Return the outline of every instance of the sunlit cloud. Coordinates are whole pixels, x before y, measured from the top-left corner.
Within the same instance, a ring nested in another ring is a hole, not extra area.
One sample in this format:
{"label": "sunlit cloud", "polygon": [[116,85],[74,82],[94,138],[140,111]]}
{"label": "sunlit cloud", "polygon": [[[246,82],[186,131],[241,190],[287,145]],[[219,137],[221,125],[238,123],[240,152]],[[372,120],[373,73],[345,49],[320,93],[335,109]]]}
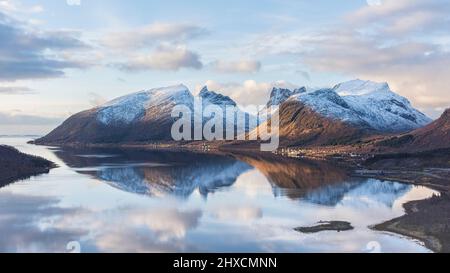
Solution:
{"label": "sunlit cloud", "polygon": [[47,117],[32,115],[23,114],[19,113],[18,114],[14,113],[8,113],[0,112],[0,125],[13,125],[17,126],[36,125],[55,125],[62,121],[61,120],[60,118]]}
{"label": "sunlit cloud", "polygon": [[148,54],[142,53],[131,57],[127,62],[116,65],[121,69],[130,72],[136,71],[155,70],[169,70],[176,71],[182,68],[202,69],[203,65],[198,54],[189,50],[184,46],[178,46],[174,47],[170,46],[160,46],[154,51]]}
{"label": "sunlit cloud", "polygon": [[35,5],[29,6],[23,5],[20,1],[16,0],[1,0],[0,3],[0,11],[2,11],[12,13],[26,13],[30,14],[31,13],[40,13],[44,11],[45,10],[43,6],[39,5]]}
{"label": "sunlit cloud", "polygon": [[32,89],[28,87],[22,86],[0,86],[0,95],[19,95],[32,94],[36,94],[36,92]]}
{"label": "sunlit cloud", "polygon": [[223,61],[219,60],[217,61],[216,61],[211,64],[214,70],[221,73],[253,73],[258,72],[261,68],[261,62],[254,60],[250,60],[228,61]]}
{"label": "sunlit cloud", "polygon": [[165,23],[158,22],[136,29],[126,30],[109,33],[101,40],[101,44],[109,48],[118,49],[139,49],[151,47],[159,44],[162,42],[170,42],[175,44],[183,42],[206,35],[208,31],[201,27],[189,24],[171,23]]}

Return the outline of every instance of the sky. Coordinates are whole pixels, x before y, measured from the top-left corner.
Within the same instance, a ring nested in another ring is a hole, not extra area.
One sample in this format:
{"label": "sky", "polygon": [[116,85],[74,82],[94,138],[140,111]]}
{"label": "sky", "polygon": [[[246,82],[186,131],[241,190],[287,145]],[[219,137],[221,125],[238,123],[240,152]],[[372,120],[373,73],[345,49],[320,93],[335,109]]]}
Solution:
{"label": "sky", "polygon": [[437,118],[450,104],[450,0],[318,0],[314,1],[302,0],[153,1],[145,0],[0,0],[0,135],[47,133],[70,115],[99,105],[118,96],[142,90],[184,83],[194,94],[206,85],[212,90],[228,95],[241,104],[266,104],[272,87],[331,87],[341,82],[357,78],[389,83],[392,90],[408,98],[414,106],[433,118]]}

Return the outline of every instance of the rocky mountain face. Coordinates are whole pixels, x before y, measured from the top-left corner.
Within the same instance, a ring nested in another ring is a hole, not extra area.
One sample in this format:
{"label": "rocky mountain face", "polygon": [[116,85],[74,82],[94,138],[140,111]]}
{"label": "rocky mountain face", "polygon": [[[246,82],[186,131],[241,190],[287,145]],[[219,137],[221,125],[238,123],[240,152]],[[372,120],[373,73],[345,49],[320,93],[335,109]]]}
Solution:
{"label": "rocky mountain face", "polygon": [[358,126],[339,120],[329,118],[320,114],[304,103],[294,100],[289,100],[281,105],[279,109],[280,120],[279,127],[279,132],[282,146],[320,146],[346,144],[357,140],[374,132],[367,127],[362,125]]}

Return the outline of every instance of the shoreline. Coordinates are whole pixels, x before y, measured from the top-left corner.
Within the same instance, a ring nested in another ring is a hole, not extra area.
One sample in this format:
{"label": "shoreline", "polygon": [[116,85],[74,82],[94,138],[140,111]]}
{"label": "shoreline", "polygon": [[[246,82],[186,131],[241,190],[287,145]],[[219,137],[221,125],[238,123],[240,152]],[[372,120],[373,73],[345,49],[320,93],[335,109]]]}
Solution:
{"label": "shoreline", "polygon": [[421,241],[427,248],[437,253],[450,253],[450,224],[448,220],[450,216],[450,197],[446,194],[441,194],[441,196],[434,196],[428,199],[413,201],[409,202],[404,205],[405,211],[405,215],[399,217],[370,227],[372,229],[378,231],[384,231],[402,235],[414,239]]}

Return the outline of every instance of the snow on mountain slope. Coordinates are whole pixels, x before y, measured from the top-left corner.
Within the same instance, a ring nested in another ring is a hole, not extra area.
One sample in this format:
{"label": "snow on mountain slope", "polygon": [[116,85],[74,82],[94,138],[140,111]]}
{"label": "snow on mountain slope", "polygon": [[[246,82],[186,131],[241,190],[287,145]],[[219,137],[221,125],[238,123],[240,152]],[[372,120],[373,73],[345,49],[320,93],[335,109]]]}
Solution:
{"label": "snow on mountain slope", "polygon": [[167,113],[167,110],[171,110],[175,104],[184,104],[189,106],[193,106],[193,96],[185,85],[177,85],[175,86],[161,88],[157,88],[146,91],[142,91],[124,96],[111,101],[101,106],[98,111],[97,118],[100,122],[106,125],[113,123],[120,123],[129,124],[145,116],[147,109],[153,106],[159,107],[161,112]]}
{"label": "snow on mountain slope", "polygon": [[187,198],[197,189],[201,195],[206,197],[222,187],[227,187],[233,185],[239,176],[252,168],[251,166],[245,163],[227,158],[212,158],[207,162],[199,162],[194,160],[188,164],[178,164],[175,166],[153,167],[115,167],[103,168],[93,175],[105,181],[111,186],[124,191],[140,194],[154,196],[164,196],[169,194],[175,196]]}
{"label": "snow on mountain slope", "polygon": [[339,120],[360,126],[367,127],[378,131],[391,132],[397,132],[413,130],[431,123],[431,119],[412,107],[409,101],[405,98],[391,91],[387,83],[377,83],[368,81],[356,80],[346,82],[336,86],[332,89],[323,89],[295,95],[289,99],[299,100],[304,103],[317,112],[327,117]]}

